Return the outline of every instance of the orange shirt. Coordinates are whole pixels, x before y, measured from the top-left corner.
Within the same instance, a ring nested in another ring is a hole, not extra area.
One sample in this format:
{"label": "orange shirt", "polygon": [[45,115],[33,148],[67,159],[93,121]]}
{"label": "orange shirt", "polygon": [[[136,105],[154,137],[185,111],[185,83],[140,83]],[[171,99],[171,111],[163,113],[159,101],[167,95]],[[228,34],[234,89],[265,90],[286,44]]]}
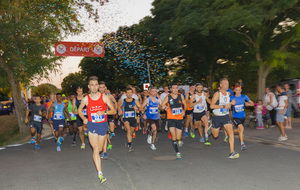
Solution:
{"label": "orange shirt", "polygon": [[178,95],[176,99],[174,99],[170,94],[166,97],[168,97],[168,101],[167,106],[168,106],[167,115],[167,119],[182,120],[183,118],[183,116],[181,114],[183,110],[182,102],[181,98],[181,94],[179,92]]}

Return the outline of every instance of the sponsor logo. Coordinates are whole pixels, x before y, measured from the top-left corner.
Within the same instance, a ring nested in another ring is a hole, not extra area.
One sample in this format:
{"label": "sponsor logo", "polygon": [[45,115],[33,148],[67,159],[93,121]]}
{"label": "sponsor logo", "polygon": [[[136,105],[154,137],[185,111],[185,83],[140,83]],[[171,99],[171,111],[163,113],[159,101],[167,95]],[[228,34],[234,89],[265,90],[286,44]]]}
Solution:
{"label": "sponsor logo", "polygon": [[99,111],[103,110],[102,106],[92,106],[90,109],[91,112],[95,111]]}
{"label": "sponsor logo", "polygon": [[99,45],[96,45],[94,48],[93,52],[96,54],[98,54],[98,55],[102,53],[103,51],[103,47]]}
{"label": "sponsor logo", "polygon": [[58,53],[62,54],[66,52],[66,48],[63,44],[59,44],[59,46],[58,44],[56,49]]}

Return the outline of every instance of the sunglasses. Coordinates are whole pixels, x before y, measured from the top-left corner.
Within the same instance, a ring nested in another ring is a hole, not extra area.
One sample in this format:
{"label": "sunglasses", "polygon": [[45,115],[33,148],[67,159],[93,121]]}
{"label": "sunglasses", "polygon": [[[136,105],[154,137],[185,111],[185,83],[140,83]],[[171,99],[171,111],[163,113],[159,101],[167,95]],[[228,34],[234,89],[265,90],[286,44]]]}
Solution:
{"label": "sunglasses", "polygon": [[235,86],[235,88],[243,88],[240,86]]}

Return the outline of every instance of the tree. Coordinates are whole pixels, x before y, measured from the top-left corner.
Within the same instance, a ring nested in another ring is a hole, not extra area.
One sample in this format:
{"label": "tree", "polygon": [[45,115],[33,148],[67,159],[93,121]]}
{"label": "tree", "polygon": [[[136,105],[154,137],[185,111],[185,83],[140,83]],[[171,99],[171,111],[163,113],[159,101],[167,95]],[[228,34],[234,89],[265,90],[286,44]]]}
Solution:
{"label": "tree", "polygon": [[299,21],[300,1],[296,0],[285,1],[285,0],[272,1],[266,0],[240,1],[234,0],[226,1],[222,0],[212,1],[205,1],[204,8],[206,8],[206,23],[204,23],[203,34],[208,34],[212,30],[217,30],[221,33],[226,32],[231,32],[244,38],[240,41],[245,45],[245,51],[249,51],[253,56],[253,62],[258,68],[258,97],[261,98],[263,97],[267,76],[272,68],[281,67],[286,67],[285,61],[295,52],[294,48],[299,50],[299,46],[295,45],[300,41],[300,26]]}
{"label": "tree", "polygon": [[32,87],[32,93],[33,95],[48,96],[51,94],[49,93],[57,93],[59,91],[56,86],[53,85],[48,83],[44,83],[46,84],[41,84],[36,87]]}
{"label": "tree", "polygon": [[56,61],[61,58],[55,57],[52,47],[65,36],[71,34],[78,34],[83,28],[77,18],[78,13],[81,7],[82,7],[95,18],[97,14],[92,8],[90,4],[80,0],[50,0],[46,1],[34,0],[29,1],[21,0],[10,0],[8,1],[0,1],[0,15],[1,20],[0,25],[0,66],[5,72],[12,91],[13,100],[15,104],[16,116],[17,116],[20,134],[29,134],[29,128],[24,124],[25,110],[24,104],[22,103],[20,91],[20,83],[28,84],[31,79],[45,77],[59,65]]}
{"label": "tree", "polygon": [[88,81],[87,83],[87,77],[78,72],[74,73],[71,73],[63,79],[63,82],[61,84],[62,89],[61,92],[62,93],[69,95],[71,93],[76,94],[76,91],[79,86],[83,88],[83,92],[87,92],[88,88],[87,90]]}

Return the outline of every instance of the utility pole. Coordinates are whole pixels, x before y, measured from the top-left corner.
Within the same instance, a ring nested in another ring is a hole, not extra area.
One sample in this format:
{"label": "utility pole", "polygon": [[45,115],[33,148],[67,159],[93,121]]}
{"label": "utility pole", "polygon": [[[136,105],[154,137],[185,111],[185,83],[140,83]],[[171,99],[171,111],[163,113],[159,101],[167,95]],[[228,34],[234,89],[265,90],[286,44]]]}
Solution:
{"label": "utility pole", "polygon": [[149,64],[147,60],[147,65],[148,75],[148,79],[150,86],[151,84],[150,73]]}

